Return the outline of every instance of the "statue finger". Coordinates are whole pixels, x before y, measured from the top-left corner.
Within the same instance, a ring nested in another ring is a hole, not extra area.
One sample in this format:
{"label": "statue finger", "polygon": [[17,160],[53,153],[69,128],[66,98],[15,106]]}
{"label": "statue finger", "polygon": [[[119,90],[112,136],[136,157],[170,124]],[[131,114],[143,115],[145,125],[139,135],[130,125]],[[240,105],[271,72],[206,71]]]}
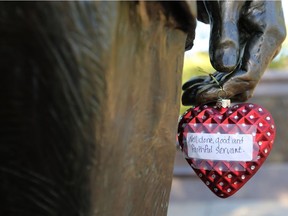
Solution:
{"label": "statue finger", "polygon": [[209,53],[212,66],[218,71],[227,72],[231,72],[236,68],[239,63],[240,56],[239,37],[238,23],[240,15],[242,9],[245,4],[245,1],[205,1],[206,8],[209,14],[211,28],[210,35],[210,42]]}
{"label": "statue finger", "polygon": [[232,97],[231,100],[233,102],[244,102],[248,100],[251,96],[251,91],[245,91],[245,92],[238,94]]}
{"label": "statue finger", "polygon": [[204,81],[210,77],[204,76],[196,76],[198,77],[194,77],[184,83],[182,87],[182,90],[187,90],[185,89],[192,87],[190,86],[197,85],[195,86],[203,84],[203,82],[206,82]]}
{"label": "statue finger", "polygon": [[[214,97],[212,96],[211,95],[209,99],[209,93],[212,92],[208,90],[213,89],[215,88],[219,90],[219,87],[214,83],[202,83],[202,84],[192,87],[188,88],[183,92],[182,99],[182,104],[187,106],[188,105],[198,105],[201,103],[207,102],[211,101]],[[202,98],[203,94],[206,97]],[[207,94],[206,94],[208,91],[208,97]]]}

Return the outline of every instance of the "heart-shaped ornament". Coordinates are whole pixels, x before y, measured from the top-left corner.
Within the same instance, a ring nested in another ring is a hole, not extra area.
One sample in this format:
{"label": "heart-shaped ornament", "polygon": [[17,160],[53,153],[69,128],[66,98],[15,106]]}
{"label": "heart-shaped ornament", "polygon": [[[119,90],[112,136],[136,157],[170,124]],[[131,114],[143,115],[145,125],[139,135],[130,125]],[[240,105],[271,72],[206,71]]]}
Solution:
{"label": "heart-shaped ornament", "polygon": [[221,106],[220,102],[220,106],[202,105],[188,109],[184,115],[179,119],[178,134],[178,141],[182,151],[184,152],[186,159],[197,175],[207,186],[213,193],[222,198],[226,198],[232,195],[236,192],[256,173],[268,156],[272,148],[275,136],[275,128],[274,121],[270,113],[265,109],[258,105],[250,103],[246,103],[229,106]]}

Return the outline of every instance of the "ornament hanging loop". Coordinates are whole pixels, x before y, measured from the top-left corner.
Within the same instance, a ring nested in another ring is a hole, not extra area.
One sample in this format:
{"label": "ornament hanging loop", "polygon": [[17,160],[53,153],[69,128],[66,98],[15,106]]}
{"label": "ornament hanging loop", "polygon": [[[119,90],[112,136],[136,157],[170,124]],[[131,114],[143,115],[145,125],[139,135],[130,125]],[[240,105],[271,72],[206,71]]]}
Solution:
{"label": "ornament hanging loop", "polygon": [[[222,87],[221,90],[220,88],[217,94],[217,98],[218,98],[216,105],[219,108],[225,108],[230,107],[231,103],[230,99],[226,99],[227,93]],[[222,95],[224,94],[224,96],[220,96]]]}

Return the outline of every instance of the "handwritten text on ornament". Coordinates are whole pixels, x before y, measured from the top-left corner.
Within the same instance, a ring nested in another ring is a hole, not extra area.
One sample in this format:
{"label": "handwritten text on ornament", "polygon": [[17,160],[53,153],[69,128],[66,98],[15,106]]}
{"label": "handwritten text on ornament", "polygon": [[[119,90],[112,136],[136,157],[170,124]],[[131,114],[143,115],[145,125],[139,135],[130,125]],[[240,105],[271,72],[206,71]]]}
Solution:
{"label": "handwritten text on ornament", "polygon": [[253,155],[253,134],[227,134],[193,133],[187,133],[187,139],[188,157],[193,158],[211,160],[217,160],[238,161],[252,161]]}

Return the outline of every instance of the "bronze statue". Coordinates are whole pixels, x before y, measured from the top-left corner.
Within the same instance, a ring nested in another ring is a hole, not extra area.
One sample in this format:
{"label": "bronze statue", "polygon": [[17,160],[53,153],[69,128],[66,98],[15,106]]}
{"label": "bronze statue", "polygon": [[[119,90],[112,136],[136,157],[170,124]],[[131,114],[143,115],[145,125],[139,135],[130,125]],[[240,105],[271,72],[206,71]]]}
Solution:
{"label": "bronze statue", "polygon": [[[254,89],[269,64],[279,51],[282,43],[286,36],[286,32],[282,9],[281,5],[281,1],[198,1],[198,19],[211,25],[209,54],[211,62],[216,71],[213,75],[219,82],[225,92],[225,97],[230,98],[235,101],[244,101],[251,97]],[[217,99],[219,92],[219,85],[209,76],[204,77],[197,77],[192,79],[183,85],[184,93],[182,99],[183,104],[187,105],[196,104],[212,101]]]}
{"label": "bronze statue", "polygon": [[[192,47],[196,22],[196,2],[192,1],[161,2],[131,1],[74,1],[70,2],[0,2],[0,63],[1,67],[0,96],[1,105],[0,110],[0,215],[11,216],[63,216],[166,215],[170,190],[172,180],[175,151],[175,141],[181,91],[181,75],[185,45],[187,49]],[[260,2],[248,1],[244,3],[214,2],[199,2],[199,18],[211,21],[213,33],[221,29],[223,37],[219,37],[216,44],[211,44],[212,63],[219,71],[214,76],[222,83],[229,96],[244,99],[251,87],[255,85],[285,36],[280,2]],[[185,85],[184,103],[198,103],[202,91],[205,86],[209,87],[203,97],[207,100],[213,99],[215,90],[209,79],[200,77]],[[235,42],[235,48],[227,46],[225,32],[229,26],[237,32],[227,41]],[[242,20],[239,28],[227,23],[232,16],[234,22]],[[236,60],[225,57],[228,51],[235,54]],[[260,29],[251,38],[249,28]],[[248,80],[239,85],[238,80]],[[252,11],[254,4],[260,5]],[[197,95],[191,95],[195,88]],[[231,70],[234,72],[225,77]]]}

